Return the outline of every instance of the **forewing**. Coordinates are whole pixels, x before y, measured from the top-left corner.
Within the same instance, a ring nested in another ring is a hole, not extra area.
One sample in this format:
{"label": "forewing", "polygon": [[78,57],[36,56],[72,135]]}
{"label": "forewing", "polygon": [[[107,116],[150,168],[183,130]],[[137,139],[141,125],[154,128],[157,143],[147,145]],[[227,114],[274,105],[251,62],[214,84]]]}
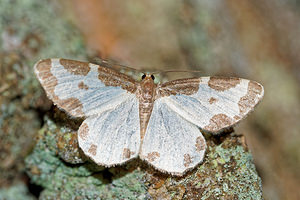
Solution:
{"label": "forewing", "polygon": [[123,163],[133,158],[138,156],[140,141],[140,127],[138,109],[138,101],[136,97],[131,97],[131,98],[119,105],[114,109],[108,110],[96,116],[89,117],[83,122],[78,131],[78,137],[79,145],[85,154],[98,164],[108,167]]}
{"label": "forewing", "polygon": [[121,103],[125,101],[131,96],[133,96],[136,89],[136,85],[134,80],[127,76],[112,69],[89,63],[63,59],[46,59],[38,62],[35,66],[35,72],[38,78],[50,99],[59,107],[63,109],[72,115],[78,117],[95,115],[106,110],[114,108]]}
{"label": "forewing", "polygon": [[153,109],[143,141],[141,149],[140,157],[148,162],[160,171],[169,173],[175,175],[182,175],[187,171],[193,168],[203,160],[206,147],[205,140],[197,126],[184,119],[166,105],[165,99],[156,99]]}
{"label": "forewing", "polygon": [[203,78],[186,79],[176,80],[160,85],[158,91],[159,93],[158,98],[163,98],[164,100],[171,109],[187,120],[195,124],[201,128],[207,131],[216,133],[222,131],[222,129],[229,128],[244,118],[248,113],[252,111],[259,101],[262,99],[264,91],[262,86],[257,82],[239,78],[209,77],[201,77]]}

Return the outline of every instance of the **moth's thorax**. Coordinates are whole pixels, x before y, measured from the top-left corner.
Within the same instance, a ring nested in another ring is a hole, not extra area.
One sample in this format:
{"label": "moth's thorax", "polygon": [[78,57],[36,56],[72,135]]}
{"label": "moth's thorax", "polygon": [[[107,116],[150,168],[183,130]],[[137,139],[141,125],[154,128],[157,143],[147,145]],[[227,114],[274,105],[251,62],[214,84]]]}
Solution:
{"label": "moth's thorax", "polygon": [[155,97],[155,91],[157,86],[154,82],[154,80],[150,77],[146,76],[140,83],[140,97],[146,102],[152,102]]}
{"label": "moth's thorax", "polygon": [[140,123],[141,135],[141,139],[143,139],[151,114],[155,97],[157,84],[155,84],[153,79],[152,79],[150,75],[146,75],[146,77],[140,82],[140,86],[137,93],[139,100],[139,111]]}

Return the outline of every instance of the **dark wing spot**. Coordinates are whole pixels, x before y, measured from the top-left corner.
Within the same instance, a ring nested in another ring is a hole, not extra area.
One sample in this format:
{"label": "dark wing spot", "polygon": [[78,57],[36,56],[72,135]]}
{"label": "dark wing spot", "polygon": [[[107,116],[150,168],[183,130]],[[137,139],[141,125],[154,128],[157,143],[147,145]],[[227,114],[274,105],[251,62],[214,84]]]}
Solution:
{"label": "dark wing spot", "polygon": [[191,158],[190,154],[184,154],[184,165],[185,167],[189,167],[189,166],[192,162],[192,156]]}
{"label": "dark wing spot", "polygon": [[206,146],[206,143],[203,137],[200,136],[196,138],[196,145],[195,143],[196,149],[199,153],[200,152],[204,150],[205,150]]}
{"label": "dark wing spot", "polygon": [[215,132],[219,130],[232,125],[234,121],[233,119],[224,114],[219,114],[215,115],[211,118],[209,123],[208,125],[204,127],[204,129],[210,131]]}
{"label": "dark wing spot", "polygon": [[130,149],[128,148],[124,148],[123,151],[123,159],[129,159],[133,154],[134,156],[134,152],[130,151]]}
{"label": "dark wing spot", "polygon": [[81,89],[88,90],[89,89],[88,85],[84,84],[84,82],[82,81],[78,84],[78,88]]}
{"label": "dark wing spot", "polygon": [[240,79],[238,78],[219,77],[218,77],[210,77],[210,80],[208,82],[208,86],[213,89],[217,91],[223,91],[227,90],[231,88],[233,88],[238,84],[240,83]]}
{"label": "dark wing spot", "polygon": [[149,162],[152,162],[156,160],[156,159],[160,157],[160,154],[157,152],[150,152],[152,153],[148,153],[146,157]]}
{"label": "dark wing spot", "polygon": [[213,97],[212,96],[209,100],[209,103],[212,104],[218,101],[217,100],[217,99]]}
{"label": "dark wing spot", "polygon": [[89,149],[88,151],[91,155],[95,156],[97,153],[97,145],[93,144],[92,144]]}

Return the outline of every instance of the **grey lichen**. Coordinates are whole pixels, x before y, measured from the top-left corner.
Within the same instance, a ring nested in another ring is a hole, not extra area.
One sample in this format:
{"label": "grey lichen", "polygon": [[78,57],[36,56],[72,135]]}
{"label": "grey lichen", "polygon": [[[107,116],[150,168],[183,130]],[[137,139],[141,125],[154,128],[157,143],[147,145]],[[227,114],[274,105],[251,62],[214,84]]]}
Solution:
{"label": "grey lichen", "polygon": [[[30,63],[33,64],[37,58],[60,57],[75,57],[78,59],[85,58],[86,54],[83,41],[78,30],[65,18],[61,17],[53,17],[66,13],[59,13],[60,9],[59,4],[54,4],[53,1],[47,0],[42,0],[38,1],[32,0],[17,0],[13,1],[9,0],[2,0],[0,3],[0,30],[2,30],[2,37],[0,40],[0,44],[4,50],[9,51],[25,50],[26,56],[31,58]],[[26,41],[26,45],[21,45]],[[21,49],[25,47],[27,49]]]}
{"label": "grey lichen", "polygon": [[[211,163],[208,167],[205,163],[199,167],[198,172],[208,175],[203,182],[209,182],[210,185],[218,186],[212,190],[207,188],[201,188],[204,189],[202,199],[209,199],[212,197],[221,197],[225,199],[229,197],[233,198],[237,197],[239,199],[262,199],[262,194],[261,181],[256,171],[250,152],[246,151],[242,145],[235,145],[239,138],[233,138],[225,140],[222,144],[215,147],[216,148],[210,147],[207,156],[208,159],[211,159]],[[206,167],[210,168],[208,171]],[[229,144],[230,141],[233,144]],[[208,174],[207,172],[211,172]]]}

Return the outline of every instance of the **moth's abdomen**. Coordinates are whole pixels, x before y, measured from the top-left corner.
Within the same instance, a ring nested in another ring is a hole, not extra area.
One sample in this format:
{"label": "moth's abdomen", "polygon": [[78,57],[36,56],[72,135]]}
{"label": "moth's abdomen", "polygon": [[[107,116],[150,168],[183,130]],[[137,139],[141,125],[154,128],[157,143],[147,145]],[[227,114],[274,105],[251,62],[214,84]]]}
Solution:
{"label": "moth's abdomen", "polygon": [[140,124],[141,132],[141,138],[142,140],[145,134],[148,123],[152,112],[153,106],[153,102],[149,103],[151,102],[146,103],[148,102],[140,102],[139,107]]}
{"label": "moth's abdomen", "polygon": [[140,122],[141,140],[144,137],[147,127],[152,111],[155,97],[156,84],[154,84],[154,82],[152,78],[147,76],[141,83],[140,86],[138,93],[139,103],[139,112]]}

